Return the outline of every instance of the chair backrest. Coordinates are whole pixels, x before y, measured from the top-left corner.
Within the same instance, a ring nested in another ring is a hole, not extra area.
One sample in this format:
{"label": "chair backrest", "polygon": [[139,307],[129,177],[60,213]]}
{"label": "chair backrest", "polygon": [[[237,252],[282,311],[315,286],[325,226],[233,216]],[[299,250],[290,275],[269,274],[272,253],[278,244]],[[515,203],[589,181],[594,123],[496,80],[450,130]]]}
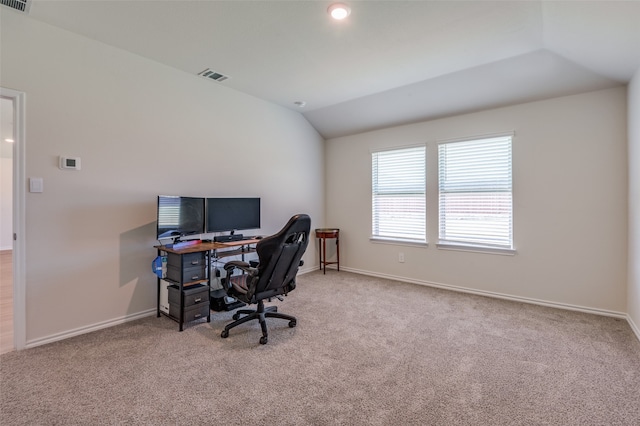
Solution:
{"label": "chair backrest", "polygon": [[299,214],[292,217],[284,227],[278,233],[264,238],[257,243],[256,250],[259,258],[258,271],[258,279],[253,296],[254,301],[287,293],[295,288],[295,279],[304,253],[308,245],[309,239],[311,220],[307,214]]}

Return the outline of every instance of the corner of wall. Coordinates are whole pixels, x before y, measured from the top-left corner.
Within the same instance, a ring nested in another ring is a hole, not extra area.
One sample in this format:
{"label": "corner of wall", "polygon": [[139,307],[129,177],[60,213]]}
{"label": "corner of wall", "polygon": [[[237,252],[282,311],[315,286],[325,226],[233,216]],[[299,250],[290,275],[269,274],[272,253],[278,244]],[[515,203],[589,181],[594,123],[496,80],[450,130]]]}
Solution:
{"label": "corner of wall", "polygon": [[627,303],[628,321],[634,332],[640,341],[640,218],[640,67],[628,85],[628,189],[628,227],[629,231],[628,240],[628,272]]}

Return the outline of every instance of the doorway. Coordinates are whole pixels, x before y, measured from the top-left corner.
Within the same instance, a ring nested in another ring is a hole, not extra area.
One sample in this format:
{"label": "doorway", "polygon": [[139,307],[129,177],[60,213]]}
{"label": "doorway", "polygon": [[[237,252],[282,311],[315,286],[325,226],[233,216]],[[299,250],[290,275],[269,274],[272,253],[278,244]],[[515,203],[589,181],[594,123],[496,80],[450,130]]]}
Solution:
{"label": "doorway", "polygon": [[0,215],[1,219],[0,228],[0,354],[25,347],[26,333],[25,324],[24,241],[25,237],[24,200],[25,195],[24,184],[24,136],[25,94],[10,89],[0,88]]}
{"label": "doorway", "polygon": [[13,161],[14,157],[13,150],[15,142],[14,127],[14,101],[10,98],[0,97],[0,104],[0,230],[0,354],[15,350],[14,340],[13,301]]}

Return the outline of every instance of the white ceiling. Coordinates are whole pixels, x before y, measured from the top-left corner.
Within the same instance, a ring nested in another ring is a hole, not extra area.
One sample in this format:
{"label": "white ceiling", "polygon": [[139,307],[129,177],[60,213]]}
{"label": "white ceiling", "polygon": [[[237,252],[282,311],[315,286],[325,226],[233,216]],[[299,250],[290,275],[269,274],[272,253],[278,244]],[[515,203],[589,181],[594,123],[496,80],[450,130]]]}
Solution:
{"label": "white ceiling", "polygon": [[[640,0],[618,1],[406,1],[344,0],[352,9],[351,16],[341,22],[331,20],[326,12],[332,1],[249,1],[181,0],[171,1],[33,0],[28,16],[185,71],[206,84],[219,84],[301,112],[324,137],[328,138],[469,111],[610,87],[628,82],[640,65]],[[196,76],[207,67],[231,77],[219,83]],[[306,101],[306,108],[295,107],[295,101]]]}

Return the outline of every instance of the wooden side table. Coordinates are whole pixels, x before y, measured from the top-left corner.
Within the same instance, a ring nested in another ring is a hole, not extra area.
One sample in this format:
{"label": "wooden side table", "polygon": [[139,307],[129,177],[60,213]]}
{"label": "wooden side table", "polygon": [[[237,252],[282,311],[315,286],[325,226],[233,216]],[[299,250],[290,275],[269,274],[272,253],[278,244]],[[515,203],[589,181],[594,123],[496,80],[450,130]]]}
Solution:
{"label": "wooden side table", "polygon": [[[316,239],[319,239],[319,249],[320,265],[320,269],[325,271],[322,273],[326,274],[326,265],[333,264],[337,264],[337,270],[339,271],[339,228],[319,228],[315,230]],[[326,256],[326,239],[335,239],[336,243],[336,261],[327,261]]]}

